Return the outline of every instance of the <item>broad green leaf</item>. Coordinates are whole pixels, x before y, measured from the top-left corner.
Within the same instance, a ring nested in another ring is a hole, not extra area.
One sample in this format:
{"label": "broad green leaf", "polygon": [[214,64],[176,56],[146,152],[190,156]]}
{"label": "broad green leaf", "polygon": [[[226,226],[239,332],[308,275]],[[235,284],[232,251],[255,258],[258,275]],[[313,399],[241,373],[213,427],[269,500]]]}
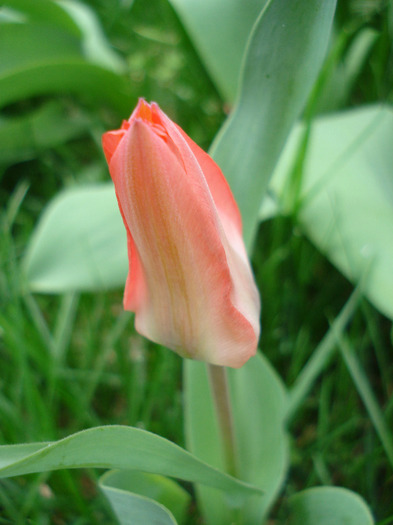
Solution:
{"label": "broad green leaf", "polygon": [[347,489],[336,487],[318,487],[303,491],[290,498],[291,516],[289,525],[373,525],[374,521],[369,509],[363,499],[355,493]]}
{"label": "broad green leaf", "polygon": [[[70,59],[82,56],[79,39],[73,35],[55,26],[45,25],[41,23],[8,23],[1,25],[0,41],[2,45],[0,47],[0,81],[18,71],[34,66],[47,63],[54,63],[58,60]],[[12,53],[8,50],[12,49]]]}
{"label": "broad green leaf", "polygon": [[[363,279],[362,290],[369,300],[383,313],[393,319],[393,236],[392,232],[393,218],[393,181],[392,177],[393,157],[393,112],[391,108],[367,107],[316,119],[312,126],[301,177],[299,195],[288,200],[292,207],[285,212],[297,212],[297,219],[303,230],[310,239],[348,279],[355,283]],[[289,202],[285,195],[295,158],[303,132],[302,125],[294,130],[272,180],[271,188],[280,202]]]}
{"label": "broad green leaf", "polygon": [[99,65],[89,62],[84,56],[82,43],[79,38],[59,27],[47,24],[31,22],[32,23],[2,23],[0,34],[0,107],[25,98],[41,95],[75,93],[87,100],[91,100],[95,102],[105,102],[121,113],[128,113],[133,101],[130,96],[130,88],[125,78]]}
{"label": "broad green leaf", "polygon": [[32,291],[47,292],[60,292],[72,290],[95,290],[124,285],[128,271],[126,239],[125,231],[118,208],[112,183],[65,190],[54,199],[44,213],[29,243],[24,263],[27,284]]}
{"label": "broad green leaf", "polygon": [[4,76],[0,75],[0,107],[32,96],[58,94],[63,95],[72,93],[79,96],[85,101],[96,103],[104,103],[109,105],[120,114],[128,114],[135,101],[131,96],[129,85],[124,78],[99,66],[88,63],[82,58],[75,59],[59,60],[50,64],[33,64],[14,71]]}
{"label": "broad green leaf", "polygon": [[100,487],[108,498],[117,517],[122,525],[142,525],[155,523],[165,525],[182,524],[186,517],[188,506],[191,500],[190,494],[173,480],[154,474],[145,473],[137,471],[120,470],[107,472],[100,479]]}
{"label": "broad green leaf", "polygon": [[121,73],[125,72],[125,64],[113,50],[108,42],[97,17],[92,9],[82,3],[70,0],[56,1],[70,16],[74,20],[81,32],[83,53],[86,58],[91,61],[116,72]]}
{"label": "broad green leaf", "polygon": [[65,10],[52,0],[4,0],[1,6],[5,9],[10,9],[20,16],[17,17],[20,22],[33,22],[55,26],[79,38],[82,36],[79,28],[72,18]]}
{"label": "broad green leaf", "polygon": [[[233,513],[217,491],[203,487],[198,487],[199,502],[208,525],[226,525],[239,519],[245,525],[254,525],[262,522],[282,485],[288,465],[288,444],[284,424],[287,400],[285,389],[280,379],[264,357],[260,353],[238,370],[228,369],[235,427],[239,455],[238,460],[240,477],[261,488],[264,492],[263,497],[253,498],[239,511]],[[185,365],[185,417],[187,446],[197,456],[218,468],[223,468],[223,454],[207,377],[206,364],[186,360]]]}
{"label": "broad green leaf", "polygon": [[[76,38],[80,45],[80,49],[85,58],[108,69],[121,73],[125,71],[125,64],[113,50],[108,42],[95,13],[92,9],[83,3],[72,0],[61,1],[47,0],[6,0],[3,4],[20,15],[19,22],[24,22],[19,29],[22,33],[34,27],[38,24],[45,28],[44,32],[48,29],[59,31],[61,35],[66,34],[70,37]],[[44,36],[40,39],[33,38],[33,45],[40,45],[46,49],[51,47],[50,37]],[[28,53],[23,53],[31,61],[31,47]],[[52,51],[59,52],[58,46],[52,46]],[[10,53],[12,60],[16,58]],[[22,37],[22,46],[25,39]]]}
{"label": "broad green leaf", "polygon": [[46,104],[40,108],[22,116],[6,118],[0,118],[0,163],[3,164],[19,162],[33,158],[42,150],[63,143],[84,133],[88,130],[90,124],[88,119],[85,114],[80,113],[73,116],[67,115],[65,110],[58,102],[52,102]]}
{"label": "broad green leaf", "polygon": [[291,128],[302,109],[320,68],[325,55],[335,8],[335,0],[270,0],[257,21],[248,44],[241,82],[240,96],[234,109],[212,146],[211,153],[223,171],[233,191],[242,213],[246,243],[250,246],[254,236],[260,203],[284,143]]}
{"label": "broad green leaf", "polygon": [[68,468],[81,468],[132,469],[169,476],[208,485],[223,491],[230,498],[233,505],[239,505],[246,499],[260,492],[257,488],[227,475],[208,465],[177,445],[159,436],[137,428],[121,426],[104,426],[79,432],[56,442],[21,445],[8,445],[0,446],[0,478]]}
{"label": "broad green leaf", "polygon": [[176,10],[206,67],[222,96],[229,102],[233,102],[237,94],[241,64],[249,35],[256,20],[267,0],[170,0]]}
{"label": "broad green leaf", "polygon": [[120,525],[177,525],[177,522],[171,513],[163,506],[156,502],[152,499],[141,496],[135,493],[109,487],[102,487],[103,491],[110,502],[114,512],[119,521]]}

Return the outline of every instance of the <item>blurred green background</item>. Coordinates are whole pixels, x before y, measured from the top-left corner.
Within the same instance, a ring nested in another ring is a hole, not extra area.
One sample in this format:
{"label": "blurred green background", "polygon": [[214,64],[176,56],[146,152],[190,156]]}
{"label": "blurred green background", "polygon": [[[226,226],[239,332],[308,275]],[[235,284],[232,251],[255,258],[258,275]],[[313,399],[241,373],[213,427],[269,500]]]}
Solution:
{"label": "blurred green background", "polygon": [[[206,151],[231,108],[172,7],[165,0],[98,0],[83,3],[91,9],[77,15],[86,25],[79,25],[52,1],[5,1],[0,9],[0,339],[0,444],[55,440],[81,429],[102,424],[127,424],[150,430],[183,445],[181,359],[171,352],[147,341],[134,332],[132,315],[122,311],[122,289],[92,294],[71,292],[60,295],[32,295],[26,286],[22,262],[30,237],[45,206],[61,189],[110,180],[99,142],[104,131],[118,127],[122,119],[128,117],[139,96],[156,102]],[[279,509],[273,509],[271,523],[285,523],[287,497],[300,489],[319,484],[337,484],[358,492],[368,501],[380,525],[393,523],[393,487],[392,462],[378,438],[374,419],[362,402],[361,389],[354,379],[354,371],[338,353],[333,357],[292,422],[292,466]],[[263,333],[260,347],[290,387],[352,292],[352,286],[303,235],[294,213],[260,223],[252,261],[263,299]],[[315,115],[392,99],[392,63],[393,11],[388,1],[339,1],[329,54],[319,80],[322,86],[310,100],[305,113]],[[99,472],[87,471],[62,471],[0,481],[0,524],[86,524],[116,523],[107,503],[95,485]],[[368,386],[373,390],[392,434],[393,408],[392,324],[368,302],[363,299],[346,332],[366,377]],[[190,509],[189,524],[201,523],[195,508]]]}

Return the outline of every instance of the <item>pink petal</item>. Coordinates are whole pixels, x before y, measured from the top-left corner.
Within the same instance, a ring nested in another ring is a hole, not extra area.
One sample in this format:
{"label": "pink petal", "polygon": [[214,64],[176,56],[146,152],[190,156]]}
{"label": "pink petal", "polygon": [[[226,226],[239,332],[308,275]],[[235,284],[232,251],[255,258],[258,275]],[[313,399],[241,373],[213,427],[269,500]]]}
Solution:
{"label": "pink petal", "polygon": [[130,268],[124,298],[124,307],[136,312],[136,329],[152,340],[165,345],[182,355],[221,365],[239,367],[255,352],[259,333],[259,299],[241,236],[241,222],[239,212],[228,185],[216,164],[171,121],[155,104],[149,105],[141,100],[122,132],[121,139],[113,132],[107,133],[104,147],[127,232]]}

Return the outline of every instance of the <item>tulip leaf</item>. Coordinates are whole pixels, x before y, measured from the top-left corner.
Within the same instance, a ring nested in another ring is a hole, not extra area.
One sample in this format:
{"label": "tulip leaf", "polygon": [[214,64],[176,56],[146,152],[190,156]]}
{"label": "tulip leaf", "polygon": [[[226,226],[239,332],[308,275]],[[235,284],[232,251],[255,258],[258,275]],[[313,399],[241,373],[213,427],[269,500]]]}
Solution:
{"label": "tulip leaf", "polygon": [[86,132],[89,128],[89,121],[85,114],[80,113],[74,116],[67,115],[65,110],[58,102],[50,102],[38,109],[18,117],[6,118],[0,118],[0,164],[9,164],[19,162],[33,158],[43,149],[55,146],[74,138]]}
{"label": "tulip leaf", "polygon": [[43,23],[57,27],[79,38],[81,37],[81,32],[77,25],[70,15],[56,2],[52,0],[34,0],[34,3],[30,0],[5,0],[1,3],[3,8],[10,9],[13,14],[15,19],[19,22],[34,22]]}
{"label": "tulip leaf", "polygon": [[270,0],[255,25],[248,45],[242,74],[240,94],[236,106],[219,133],[211,149],[212,155],[223,171],[233,191],[242,213],[246,244],[250,246],[256,229],[259,206],[280,153],[292,126],[303,108],[325,56],[335,8],[336,0]]}
{"label": "tulip leaf", "polygon": [[170,0],[176,10],[206,67],[222,96],[229,102],[233,102],[237,93],[241,64],[247,41],[253,25],[267,0],[217,0],[213,2],[209,0]]}
{"label": "tulip leaf", "polygon": [[133,101],[129,93],[129,88],[125,79],[114,73],[80,59],[59,61],[55,64],[35,66],[21,70],[3,78],[0,75],[0,107],[24,98],[41,95],[58,94],[75,94],[80,96],[85,100],[91,101],[97,104],[103,102],[109,105],[120,114],[128,113]]}
{"label": "tulip leaf", "polygon": [[[286,213],[296,213],[296,218],[302,229],[311,240],[347,278],[356,283],[362,280],[362,291],[382,313],[393,319],[393,245],[392,241],[393,209],[393,184],[391,173],[393,162],[393,112],[391,108],[367,107],[316,119],[312,125],[304,163],[300,174],[293,173],[293,165],[304,130],[303,126],[297,127],[292,134],[272,180],[271,189]],[[298,186],[290,182],[292,177],[299,177],[299,193],[288,196],[288,188]]]}
{"label": "tulip leaf", "polygon": [[172,525],[177,523],[182,524],[186,517],[187,509],[191,499],[190,495],[179,484],[172,480],[159,475],[130,470],[119,470],[106,473],[100,479],[100,487],[108,499],[121,525],[142,525],[153,523],[160,525]]}
{"label": "tulip leaf", "polygon": [[92,428],[72,435],[54,443],[40,443],[21,445],[0,445],[0,478],[68,468],[97,468],[134,469],[209,485],[225,492],[234,505],[239,505],[250,497],[260,493],[259,489],[227,475],[208,465],[177,445],[159,436],[137,428],[121,426],[107,426]]}
{"label": "tulip leaf", "polygon": [[120,525],[144,525],[148,523],[156,525],[178,525],[169,510],[152,499],[141,496],[133,492],[130,492],[110,487],[101,487],[104,493],[108,499],[117,518]]}
{"label": "tulip leaf", "polygon": [[289,501],[291,509],[290,525],[335,525],[339,524],[354,525],[373,525],[374,521],[369,509],[363,499],[355,493],[347,489],[336,487],[316,487],[301,492],[291,497]]}
{"label": "tulip leaf", "polygon": [[84,56],[92,62],[103,66],[110,70],[120,73],[125,72],[126,69],[125,64],[113,50],[108,42],[97,17],[92,9],[82,3],[70,0],[63,1],[58,0],[58,3],[70,16],[75,22],[81,32],[82,38],[82,47]]}
{"label": "tulip leaf", "polygon": [[[24,69],[41,64],[49,63],[54,63],[59,60],[76,58],[82,56],[79,39],[58,27],[46,25],[39,23],[6,23],[1,25],[1,37],[3,44],[0,49],[0,80],[3,81],[7,76]],[[6,51],[12,49],[12,54]],[[29,52],[25,52],[28,48]]]}
{"label": "tulip leaf", "polygon": [[120,525],[143,525],[147,524],[162,525],[177,525],[178,522],[174,519],[173,515],[163,506],[157,503],[152,499],[144,497],[134,493],[108,487],[102,488],[111,505]]}
{"label": "tulip leaf", "polygon": [[[2,5],[12,9],[16,16],[20,26],[17,31],[24,33],[30,30],[35,31],[36,24],[39,24],[47,29],[54,28],[62,35],[66,34],[79,42],[82,53],[87,59],[106,68],[120,73],[125,71],[125,64],[113,50],[108,42],[94,11],[86,5],[76,1],[70,0],[65,1],[41,0],[5,0]],[[39,41],[32,41],[33,46],[42,46],[44,50],[43,60],[47,51],[51,49],[49,36],[49,42],[43,38]],[[26,59],[31,60],[31,50],[29,46],[29,53],[25,53]],[[54,46],[51,51],[58,52],[58,47]],[[12,62],[18,57],[12,56]]]}
{"label": "tulip leaf", "polygon": [[[284,425],[287,402],[286,392],[281,380],[264,357],[259,354],[252,358],[240,369],[227,369],[229,380],[238,450],[238,463],[241,477],[251,483],[261,488],[264,492],[263,497],[253,498],[240,510],[244,525],[252,525],[262,522],[282,485],[288,465],[288,443]],[[197,456],[218,468],[223,469],[223,448],[220,440],[205,365],[198,362],[186,360],[184,364],[185,368],[185,419],[187,447]],[[225,525],[236,521],[236,514],[228,506],[217,491],[199,485],[197,492],[206,523],[210,525]]]}
{"label": "tulip leaf", "polygon": [[[113,67],[107,68],[108,57],[106,53],[96,53],[94,63],[90,60],[92,53],[83,51],[91,49],[92,36],[81,38],[61,26],[47,24],[34,21],[0,23],[0,107],[16,102],[21,99],[41,95],[75,93],[97,103],[103,101],[119,112],[128,112],[131,105],[130,88],[125,78],[113,71]],[[97,34],[92,39],[97,41]],[[106,49],[103,43],[101,49]]]}
{"label": "tulip leaf", "polygon": [[96,290],[124,285],[128,269],[126,241],[126,234],[118,208],[112,183],[109,183],[65,190],[58,194],[45,211],[29,243],[24,263],[25,272],[29,288],[33,291],[54,293],[74,290]]}

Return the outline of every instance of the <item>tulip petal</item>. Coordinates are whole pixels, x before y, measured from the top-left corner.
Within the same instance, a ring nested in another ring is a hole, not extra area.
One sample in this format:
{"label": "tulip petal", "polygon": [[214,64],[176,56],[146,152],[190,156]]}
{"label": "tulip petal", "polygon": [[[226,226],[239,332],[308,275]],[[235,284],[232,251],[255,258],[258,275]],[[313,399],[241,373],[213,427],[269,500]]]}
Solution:
{"label": "tulip petal", "polygon": [[112,131],[105,133],[102,137],[102,142],[103,148],[107,163],[109,165],[113,155],[125,133],[121,128],[120,130]]}
{"label": "tulip petal", "polygon": [[165,118],[167,128],[171,137],[176,143],[180,150],[185,154],[185,145],[179,140],[179,136],[182,138],[196,159],[200,166],[209,188],[216,206],[220,212],[224,213],[236,227],[241,235],[242,228],[240,212],[232,193],[228,183],[225,178],[221,170],[209,155],[205,152],[178,126],[163,114]]}
{"label": "tulip petal", "polygon": [[120,211],[125,225],[127,236],[127,246],[129,266],[129,270],[125,286],[123,301],[124,309],[136,312],[142,303],[146,295],[145,284],[145,280],[143,274],[143,268],[132,236],[130,232],[125,218],[119,198],[117,196]]}
{"label": "tulip petal", "polygon": [[239,367],[255,353],[259,334],[259,299],[241,236],[241,221],[237,206],[222,173],[212,160],[175,125],[155,104],[149,105],[141,100],[122,132],[122,137],[110,135],[106,140],[106,155],[127,232],[130,268],[124,298],[124,307],[135,312],[135,324],[138,331],[152,340],[165,345],[181,355],[221,365]]}
{"label": "tulip petal", "polygon": [[[213,159],[185,134],[183,130],[169,119],[160,109],[154,102],[152,106],[159,115],[169,135],[175,143],[184,159],[189,159],[190,150],[201,169],[220,217],[220,222],[225,234],[222,238],[234,285],[232,298],[235,305],[250,321],[258,337],[260,328],[259,315],[260,306],[259,295],[256,290],[242,236],[241,216],[237,205],[229,186],[222,172]],[[186,172],[189,166],[185,165]],[[257,316],[253,315],[257,311]]]}

